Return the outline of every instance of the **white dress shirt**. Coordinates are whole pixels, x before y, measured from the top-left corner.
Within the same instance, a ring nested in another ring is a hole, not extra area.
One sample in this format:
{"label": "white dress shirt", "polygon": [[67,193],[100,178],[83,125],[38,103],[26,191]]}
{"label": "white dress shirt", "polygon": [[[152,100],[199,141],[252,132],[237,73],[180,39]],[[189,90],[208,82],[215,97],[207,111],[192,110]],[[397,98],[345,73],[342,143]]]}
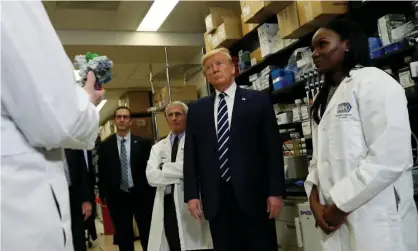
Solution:
{"label": "white dress shirt", "polygon": [[[223,92],[226,94],[225,99],[227,105],[228,113],[228,118],[229,126],[231,126],[232,112],[233,112],[234,102],[237,86],[235,82],[233,82],[231,86]],[[216,131],[218,130],[217,125],[217,120],[218,108],[220,100],[219,94],[222,93],[217,90],[216,91],[216,95],[214,105],[214,113],[215,125]]]}
{"label": "white dress shirt", "polygon": [[[131,157],[130,159],[131,151],[131,134],[130,132],[124,137],[123,138],[126,140],[124,144],[125,144],[125,146],[127,157],[128,166],[129,170],[128,175],[128,183],[130,188],[134,186],[132,174],[131,163]],[[122,137],[120,137],[120,136],[116,134],[117,136],[117,143],[119,156],[120,156],[121,150],[121,143]]]}
{"label": "white dress shirt", "polygon": [[84,156],[86,164],[87,171],[89,171],[90,166],[89,168],[88,154],[88,151],[87,150],[83,150],[84,154]]}

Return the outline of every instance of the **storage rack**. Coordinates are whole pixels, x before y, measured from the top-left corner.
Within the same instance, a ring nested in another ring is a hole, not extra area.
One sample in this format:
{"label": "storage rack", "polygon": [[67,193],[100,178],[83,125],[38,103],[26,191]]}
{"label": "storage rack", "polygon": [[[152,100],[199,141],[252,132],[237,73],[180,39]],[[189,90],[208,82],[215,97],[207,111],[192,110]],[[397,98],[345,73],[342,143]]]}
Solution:
{"label": "storage rack", "polygon": [[[165,69],[166,85],[168,92],[168,103],[171,103],[172,101],[170,78],[170,68],[167,47],[164,48],[165,56]],[[154,142],[157,142],[162,139],[157,135],[159,135],[159,131],[157,119],[157,115],[156,117],[157,112],[162,112],[165,110],[165,106],[161,107],[157,108],[159,109],[154,109],[148,113],[147,114],[152,117],[153,125],[154,138]],[[150,64],[150,83],[152,92],[151,94],[152,96],[155,92],[154,83],[153,84],[154,76],[152,71],[152,67]],[[188,83],[188,80],[185,65],[182,65],[183,73],[183,79],[185,87]],[[182,100],[183,102],[188,103],[188,101],[184,100]],[[204,51],[203,47],[202,50],[202,56],[204,52]]]}
{"label": "storage rack", "polygon": [[[361,24],[368,36],[378,36],[377,27],[377,20],[381,17],[387,14],[403,14],[409,17],[414,16],[412,5],[412,1],[349,1],[349,8],[347,13],[336,18],[344,16]],[[262,61],[239,73],[235,78],[238,85],[249,85],[248,77],[253,74],[257,73],[269,65],[275,65],[281,67],[286,66],[288,60],[295,49],[302,47],[310,46],[313,33],[309,33],[301,37],[294,43],[276,52],[264,57]],[[301,99],[305,97],[304,82],[298,82],[284,88],[275,91],[270,81],[270,87],[262,91],[269,93],[273,104],[289,104],[293,103],[295,99]],[[261,23],[255,28],[233,44],[234,45],[228,47],[233,57],[237,57],[240,50],[254,51],[260,46],[259,42],[257,28],[266,23],[277,23],[277,15],[272,13],[270,17],[265,18],[266,21]],[[410,56],[415,48],[416,44],[410,44],[402,49],[372,60],[372,65],[377,67],[388,66],[395,72],[406,66],[404,59],[405,56]],[[411,129],[418,135],[418,86],[406,88],[405,92],[408,99],[408,105],[410,116]],[[296,127],[301,131],[301,123],[297,122],[286,125],[280,125],[279,128]],[[209,86],[211,92],[214,92],[213,86]],[[288,139],[289,135],[280,135]]]}

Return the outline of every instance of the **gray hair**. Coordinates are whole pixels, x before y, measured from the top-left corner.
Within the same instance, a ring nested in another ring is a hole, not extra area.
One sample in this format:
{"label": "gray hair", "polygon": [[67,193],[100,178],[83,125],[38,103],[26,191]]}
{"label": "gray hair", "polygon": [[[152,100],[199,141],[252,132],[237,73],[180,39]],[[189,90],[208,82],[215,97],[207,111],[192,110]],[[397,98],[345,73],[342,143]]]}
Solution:
{"label": "gray hair", "polygon": [[188,106],[184,103],[180,101],[174,101],[170,103],[166,106],[165,110],[165,114],[167,117],[167,113],[169,108],[174,106],[178,106],[182,107],[185,114],[187,115],[188,111]]}

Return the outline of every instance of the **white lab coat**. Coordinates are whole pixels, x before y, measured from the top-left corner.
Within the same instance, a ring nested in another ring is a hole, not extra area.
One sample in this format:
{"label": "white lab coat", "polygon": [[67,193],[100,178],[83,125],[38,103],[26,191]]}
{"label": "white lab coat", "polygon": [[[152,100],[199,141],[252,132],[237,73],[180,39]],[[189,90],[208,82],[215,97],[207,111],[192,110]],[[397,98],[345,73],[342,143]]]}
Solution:
{"label": "white lab coat", "polygon": [[[169,251],[164,229],[164,196],[166,185],[174,184],[174,199],[179,229],[179,233],[181,250],[190,250],[213,249],[212,239],[210,233],[208,221],[205,220],[201,221],[194,219],[188,211],[187,205],[184,201],[183,166],[184,148],[185,135],[180,141],[175,163],[171,163],[171,145],[170,136],[162,140],[153,146],[151,152],[146,171],[146,175],[150,185],[157,188],[154,203],[148,248],[149,251]],[[162,170],[159,169],[160,163],[164,163]]]}
{"label": "white lab coat", "polygon": [[41,2],[27,1],[15,1],[7,2],[1,1],[1,24],[2,61],[1,68],[1,229],[1,251],[69,251],[73,250],[68,188],[64,170],[63,148],[93,149],[98,132],[99,115],[95,106],[90,103],[88,95],[75,81],[72,64],[65,52],[52,26]]}
{"label": "white lab coat", "polygon": [[[351,212],[346,223],[340,229],[328,236],[324,234],[321,241],[324,251],[414,251],[418,250],[418,222],[416,206],[413,199],[411,133],[406,99],[403,87],[384,72],[374,67],[369,67],[351,71],[351,75],[341,83],[329,103],[319,125],[314,127],[313,136],[314,152],[305,186],[307,194],[310,195],[313,183],[318,186],[321,203],[328,205],[335,203],[337,207],[346,212]],[[400,198],[399,204],[396,203],[396,192]]]}

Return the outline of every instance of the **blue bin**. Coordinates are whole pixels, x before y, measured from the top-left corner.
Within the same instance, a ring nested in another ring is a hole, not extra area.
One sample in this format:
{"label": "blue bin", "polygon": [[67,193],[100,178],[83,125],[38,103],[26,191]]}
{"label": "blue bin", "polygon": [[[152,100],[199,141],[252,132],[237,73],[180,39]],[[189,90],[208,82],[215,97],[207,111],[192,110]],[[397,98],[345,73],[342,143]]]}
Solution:
{"label": "blue bin", "polygon": [[383,50],[381,50],[382,45],[381,43],[381,39],[377,37],[370,37],[368,38],[369,52],[370,58],[373,59],[377,58],[382,56],[383,52]]}
{"label": "blue bin", "polygon": [[283,69],[274,69],[271,74],[272,78],[273,86],[273,90],[278,90],[285,87],[290,85],[294,83],[294,75],[292,71],[290,71]]}

